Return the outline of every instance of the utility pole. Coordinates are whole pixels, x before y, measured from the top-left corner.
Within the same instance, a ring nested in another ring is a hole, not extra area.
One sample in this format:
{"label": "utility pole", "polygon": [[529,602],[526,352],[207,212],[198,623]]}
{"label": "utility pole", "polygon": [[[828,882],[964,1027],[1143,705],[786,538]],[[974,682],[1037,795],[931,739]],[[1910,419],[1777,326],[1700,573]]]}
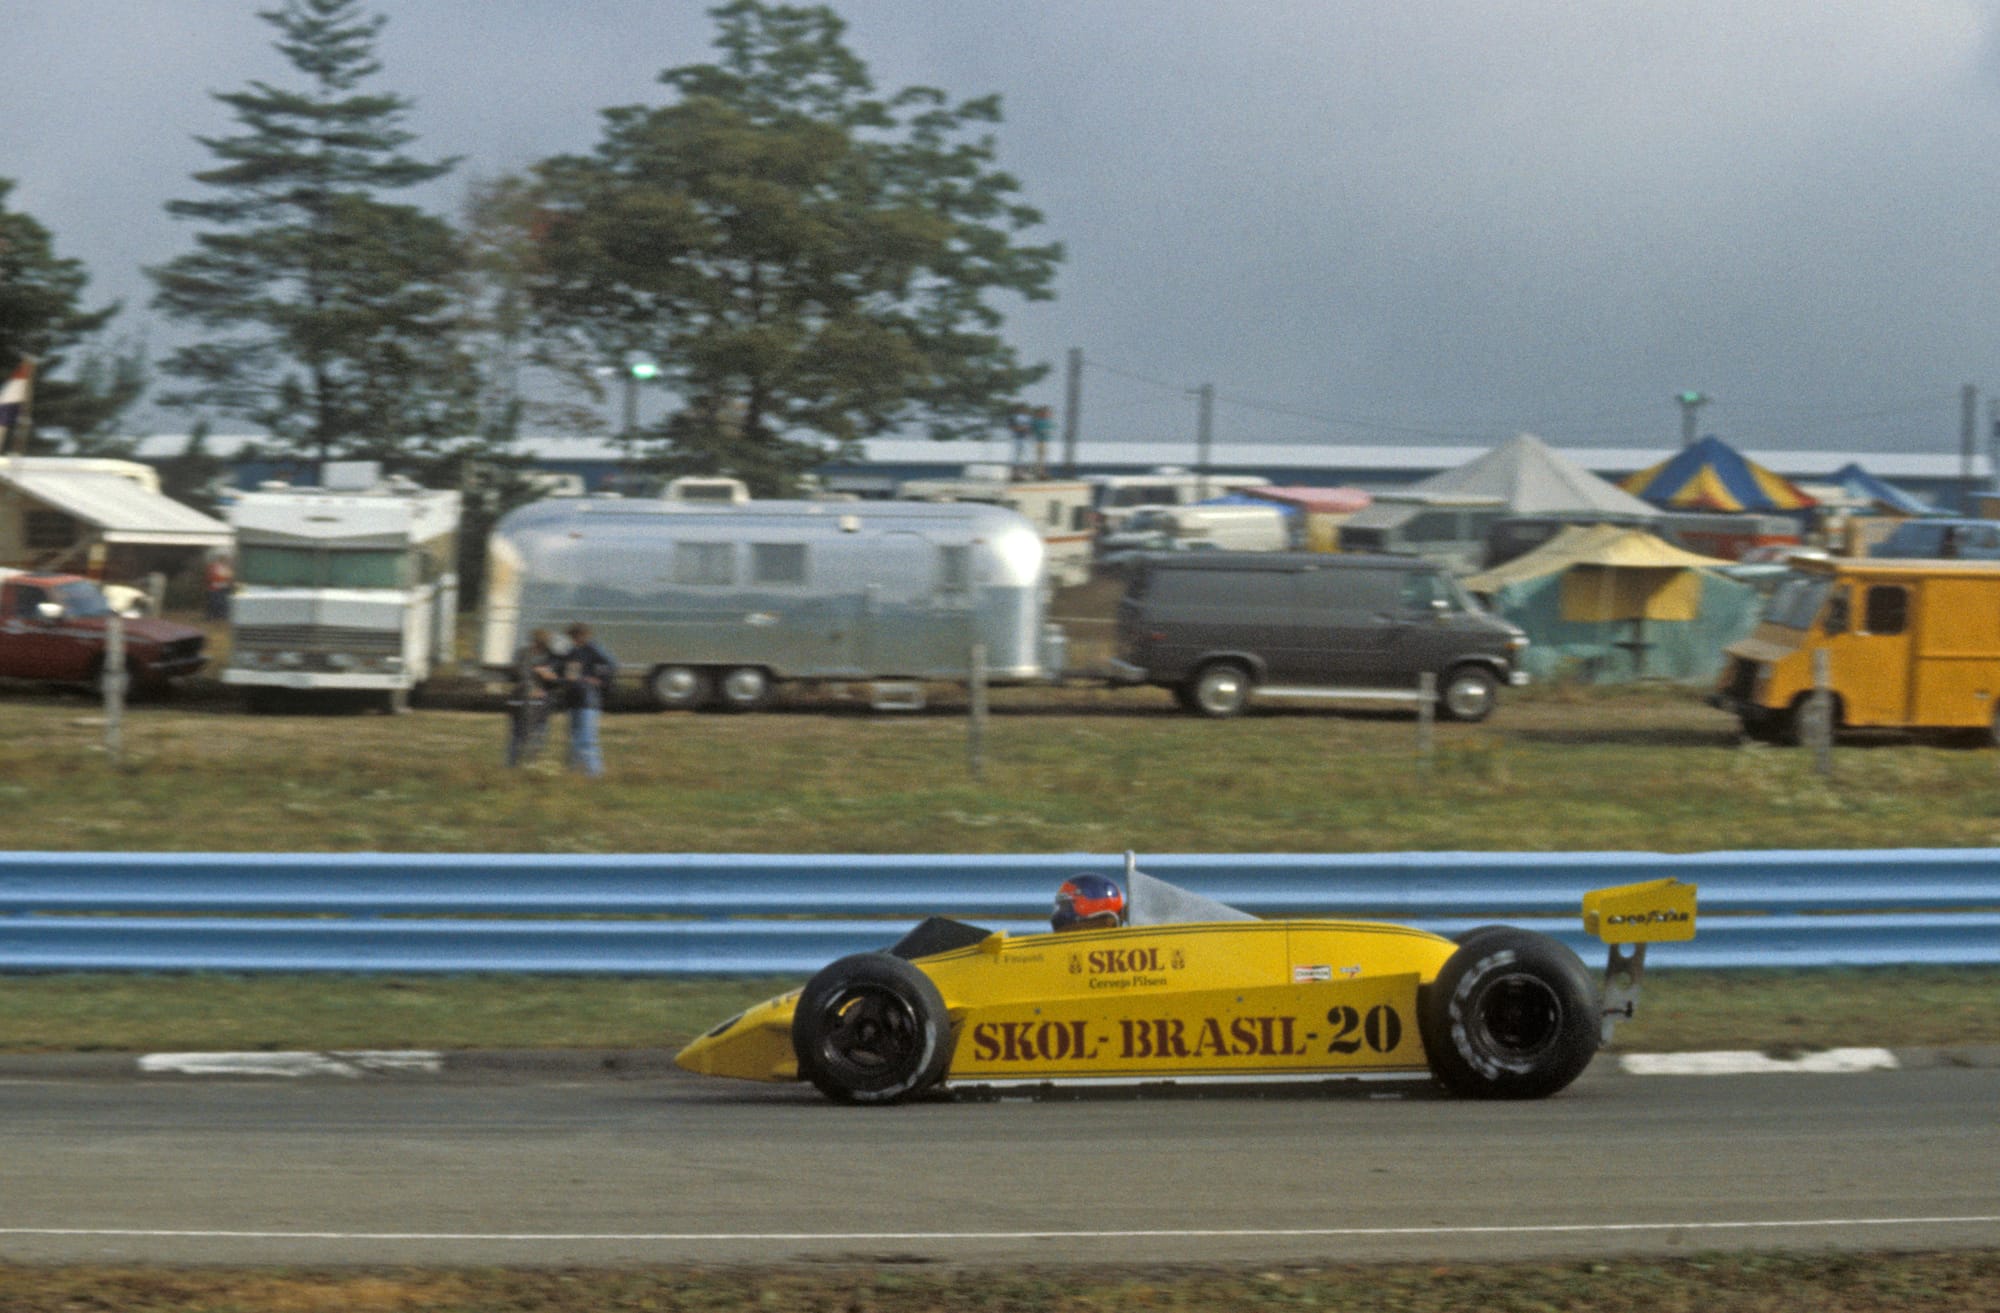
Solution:
{"label": "utility pole", "polygon": [[1083,355],[1081,349],[1072,347],[1067,354],[1067,374],[1063,428],[1063,460],[1065,477],[1072,478],[1076,477],[1076,452],[1080,419]]}
{"label": "utility pole", "polygon": [[1212,434],[1213,385],[1205,383],[1196,389],[1194,394],[1198,401],[1197,457],[1196,472],[1198,477],[1197,490],[1197,500],[1206,500],[1209,495],[1208,480]]}
{"label": "utility pole", "polygon": [[1710,401],[1709,397],[1697,391],[1687,390],[1677,394],[1676,399],[1682,410],[1682,440],[1684,449],[1693,446],[1697,437],[1697,411]]}
{"label": "utility pole", "polygon": [[1974,460],[1977,437],[1978,388],[1968,382],[1962,389],[1961,444],[1961,487],[1960,510],[1967,515],[1973,511],[1974,478]]}

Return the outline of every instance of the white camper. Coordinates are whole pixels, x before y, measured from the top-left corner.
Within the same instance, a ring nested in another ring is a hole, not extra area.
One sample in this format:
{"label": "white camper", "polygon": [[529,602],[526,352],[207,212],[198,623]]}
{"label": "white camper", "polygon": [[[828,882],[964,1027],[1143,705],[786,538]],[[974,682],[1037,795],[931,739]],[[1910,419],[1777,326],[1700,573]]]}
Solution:
{"label": "white camper", "polygon": [[1063,656],[1061,630],[1044,621],[1044,548],[1033,527],[1014,511],[978,504],[769,500],[742,503],[593,498],[536,502],[503,516],[490,537],[479,658],[489,670],[505,670],[531,630],[587,622],[621,666],[663,708],[750,710],[765,704],[775,683],[793,680],[872,682],[969,679],[974,646],[983,646],[987,673],[997,682],[1024,682],[1059,675]]}
{"label": "white camper", "polygon": [[1095,475],[1090,477],[1098,531],[1103,534],[1119,530],[1130,515],[1144,507],[1193,505],[1243,488],[1268,485],[1269,480],[1259,475],[1199,473],[1172,467],[1165,467],[1148,474]]}
{"label": "white camper", "polygon": [[942,502],[974,502],[1000,506],[1017,511],[1034,526],[1043,540],[1050,582],[1058,587],[1072,587],[1088,582],[1093,542],[1091,484],[1082,480],[1013,480],[1004,466],[991,468],[972,466],[958,479],[904,481],[897,489],[897,499]]}
{"label": "white camper", "polygon": [[247,690],[253,710],[269,710],[294,695],[373,694],[391,711],[405,708],[410,693],[453,657],[457,600],[456,545],[461,499],[456,491],[430,491],[398,478],[383,480],[374,462],[329,462],[320,487],[269,486],[239,495],[226,511],[237,538],[236,590],[231,602],[231,655],[222,680]]}

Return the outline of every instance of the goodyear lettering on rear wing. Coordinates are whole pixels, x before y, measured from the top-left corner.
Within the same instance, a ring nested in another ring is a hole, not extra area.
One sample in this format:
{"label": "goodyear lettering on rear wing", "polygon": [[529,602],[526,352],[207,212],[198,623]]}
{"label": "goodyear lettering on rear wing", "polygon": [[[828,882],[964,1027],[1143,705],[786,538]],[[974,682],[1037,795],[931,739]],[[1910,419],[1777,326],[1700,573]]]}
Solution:
{"label": "goodyear lettering on rear wing", "polygon": [[1585,894],[1582,909],[1584,931],[1608,943],[1636,943],[1682,941],[1694,938],[1696,915],[1696,885],[1669,878],[1608,888]]}

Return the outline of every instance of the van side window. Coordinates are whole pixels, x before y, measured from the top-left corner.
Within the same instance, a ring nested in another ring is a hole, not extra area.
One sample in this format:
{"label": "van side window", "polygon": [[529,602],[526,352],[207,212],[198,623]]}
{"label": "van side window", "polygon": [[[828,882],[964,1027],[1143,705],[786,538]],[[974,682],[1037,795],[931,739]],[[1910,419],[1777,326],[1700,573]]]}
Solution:
{"label": "van side window", "polygon": [[1849,627],[1849,594],[1845,588],[1836,588],[1830,594],[1826,603],[1825,616],[1822,627],[1825,634],[1832,636],[1846,633]]}
{"label": "van side window", "polygon": [[1432,610],[1437,602],[1450,603],[1451,598],[1442,581],[1437,575],[1427,572],[1414,572],[1404,576],[1400,591],[1400,604],[1403,611],[1424,612]]}
{"label": "van side window", "polygon": [[806,580],[806,548],[804,544],[786,544],[756,543],[751,545],[752,559],[752,582],[760,584],[804,584]]}
{"label": "van side window", "polygon": [[673,556],[673,582],[680,585],[701,586],[726,586],[734,583],[732,543],[679,542],[675,546]]}
{"label": "van side window", "polygon": [[1866,595],[1864,631],[1871,634],[1892,635],[1904,633],[1907,622],[1908,596],[1906,589],[1899,586],[1879,585],[1869,587]]}

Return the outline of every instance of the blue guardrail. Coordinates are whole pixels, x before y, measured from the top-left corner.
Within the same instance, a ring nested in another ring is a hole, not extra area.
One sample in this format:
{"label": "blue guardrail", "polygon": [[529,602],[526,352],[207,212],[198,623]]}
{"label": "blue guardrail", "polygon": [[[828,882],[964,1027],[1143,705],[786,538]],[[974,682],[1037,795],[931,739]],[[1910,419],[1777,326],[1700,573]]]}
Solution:
{"label": "blue guardrail", "polygon": [[[838,955],[885,946],[924,915],[952,915],[1013,934],[1037,931],[1056,884],[1080,869],[1117,875],[1124,859],[1106,854],[845,856],[20,853],[0,855],[0,971],[147,970],[805,975]],[[1139,869],[1264,917],[1314,915],[1392,920],[1446,933],[1501,919],[1541,929],[1584,951],[1578,904],[1587,889],[1672,875],[1700,886],[1700,929],[1694,942],[1656,946],[1652,969],[2000,964],[2000,849],[1701,853],[1140,855]]]}

